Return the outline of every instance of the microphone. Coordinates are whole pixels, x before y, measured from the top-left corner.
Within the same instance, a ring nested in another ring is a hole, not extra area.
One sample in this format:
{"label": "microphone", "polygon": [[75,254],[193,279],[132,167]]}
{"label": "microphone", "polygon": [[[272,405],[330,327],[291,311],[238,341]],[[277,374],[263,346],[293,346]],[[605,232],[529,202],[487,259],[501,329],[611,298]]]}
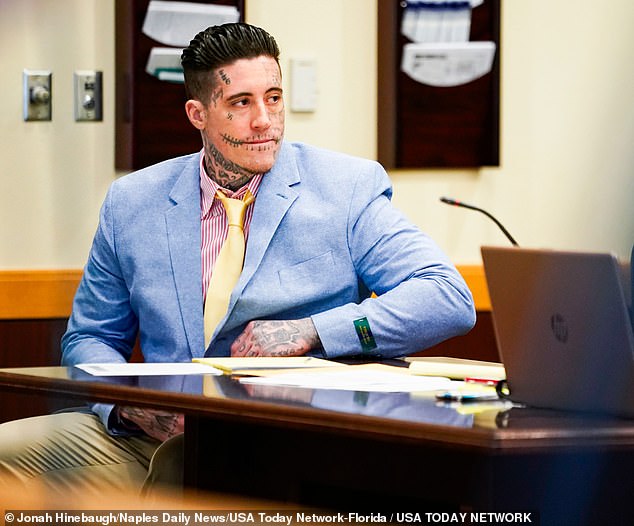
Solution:
{"label": "microphone", "polygon": [[451,198],[445,197],[441,197],[440,201],[449,205],[461,207],[477,211],[485,215],[493,221],[500,229],[509,240],[513,246],[519,246],[515,240],[502,224],[491,214],[485,210],[475,206],[471,205],[465,203]]}

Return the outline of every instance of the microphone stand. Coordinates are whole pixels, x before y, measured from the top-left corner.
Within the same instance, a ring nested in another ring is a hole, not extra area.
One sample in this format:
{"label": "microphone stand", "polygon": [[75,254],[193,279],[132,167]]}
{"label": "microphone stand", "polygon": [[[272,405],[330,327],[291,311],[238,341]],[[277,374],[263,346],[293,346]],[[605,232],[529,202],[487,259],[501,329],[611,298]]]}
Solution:
{"label": "microphone stand", "polygon": [[457,200],[450,198],[445,197],[441,197],[440,201],[447,204],[464,208],[477,211],[483,214],[493,221],[500,229],[509,240],[513,246],[519,246],[515,239],[511,235],[501,223],[491,214],[485,210],[475,206],[467,204]]}

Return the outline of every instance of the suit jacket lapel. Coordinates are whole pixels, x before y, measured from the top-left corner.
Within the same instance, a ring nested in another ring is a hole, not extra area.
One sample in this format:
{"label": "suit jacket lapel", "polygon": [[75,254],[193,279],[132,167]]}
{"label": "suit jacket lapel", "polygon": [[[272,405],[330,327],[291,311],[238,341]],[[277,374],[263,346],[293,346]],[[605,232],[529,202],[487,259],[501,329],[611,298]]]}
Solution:
{"label": "suit jacket lapel", "polygon": [[174,206],[165,212],[165,217],[169,250],[175,285],[181,314],[192,357],[201,357],[204,353],[203,316],[202,303],[202,276],[200,250],[201,234],[200,207],[200,192],[198,156],[194,156],[194,160],[187,165],[170,193]]}
{"label": "suit jacket lapel", "polygon": [[[192,357],[204,356],[204,332],[202,292],[202,271],[200,253],[201,227],[200,214],[199,156],[194,156],[193,160],[187,165],[170,193],[174,206],[166,211],[165,216],[169,250],[180,310]],[[256,198],[254,213],[251,221],[243,271],[234,291],[228,309],[230,313],[247,284],[256,272],[271,240],[284,216],[298,195],[293,186],[300,182],[299,173],[290,147],[283,145],[274,168],[264,176]]]}
{"label": "suit jacket lapel", "polygon": [[229,307],[229,313],[246,286],[256,272],[273,237],[280,223],[290,207],[297,198],[298,192],[293,186],[299,183],[300,179],[296,164],[289,148],[283,147],[274,168],[264,176],[256,198],[254,212],[250,226],[243,271],[234,291]]}

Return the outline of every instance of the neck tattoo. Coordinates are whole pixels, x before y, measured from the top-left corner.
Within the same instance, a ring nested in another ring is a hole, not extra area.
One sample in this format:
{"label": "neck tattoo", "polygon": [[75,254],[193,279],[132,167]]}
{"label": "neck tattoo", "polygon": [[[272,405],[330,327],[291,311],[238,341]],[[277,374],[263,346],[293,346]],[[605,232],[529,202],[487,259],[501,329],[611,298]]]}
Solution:
{"label": "neck tattoo", "polygon": [[234,191],[248,183],[257,172],[253,172],[226,159],[217,149],[213,144],[207,143],[205,146],[205,155],[204,162],[207,175],[219,185],[224,188]]}

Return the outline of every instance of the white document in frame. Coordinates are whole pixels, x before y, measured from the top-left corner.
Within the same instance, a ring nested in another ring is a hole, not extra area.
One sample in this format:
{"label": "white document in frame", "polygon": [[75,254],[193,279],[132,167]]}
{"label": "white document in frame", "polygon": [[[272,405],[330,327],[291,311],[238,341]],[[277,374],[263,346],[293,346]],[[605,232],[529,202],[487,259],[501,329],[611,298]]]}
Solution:
{"label": "white document in frame", "polygon": [[193,36],[210,26],[233,22],[237,22],[239,18],[239,11],[233,6],[174,1],[151,0],[147,10],[142,29],[143,33],[164,45],[183,47],[187,46]]}
{"label": "white document in frame", "polygon": [[416,43],[406,44],[403,48],[401,67],[402,71],[415,80],[423,84],[439,87],[449,87],[468,83],[481,77],[488,73],[492,67],[496,49],[496,43],[489,41],[480,42],[454,42]]}

